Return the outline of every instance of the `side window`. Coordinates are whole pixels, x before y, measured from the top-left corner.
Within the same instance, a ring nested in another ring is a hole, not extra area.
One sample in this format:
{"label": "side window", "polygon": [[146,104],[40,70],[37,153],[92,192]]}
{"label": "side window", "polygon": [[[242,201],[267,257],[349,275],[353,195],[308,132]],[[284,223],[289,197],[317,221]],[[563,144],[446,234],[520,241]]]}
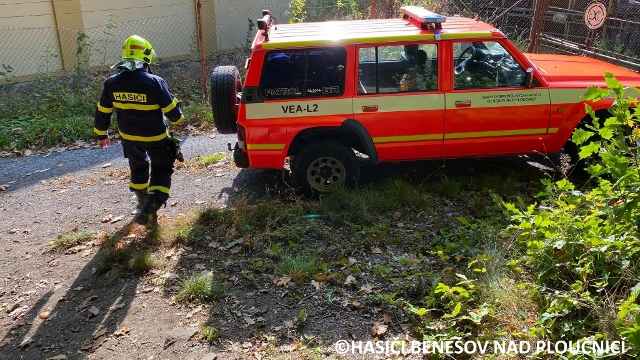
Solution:
{"label": "side window", "polygon": [[260,94],[263,99],[282,99],[306,97],[323,97],[340,96],[344,92],[345,76],[346,52],[345,48],[326,48],[286,51],[272,51],[266,54],[260,82]]}
{"label": "side window", "polygon": [[358,88],[358,95],[386,93],[432,91],[437,90],[438,81],[437,60],[437,44],[406,44],[402,45],[371,47],[363,47],[359,49]]}
{"label": "side window", "polygon": [[488,41],[486,42],[460,42],[454,43],[453,51],[454,71],[454,89],[500,88],[501,87],[519,87],[524,86],[525,76],[525,71],[514,59],[512,55],[498,42]]}

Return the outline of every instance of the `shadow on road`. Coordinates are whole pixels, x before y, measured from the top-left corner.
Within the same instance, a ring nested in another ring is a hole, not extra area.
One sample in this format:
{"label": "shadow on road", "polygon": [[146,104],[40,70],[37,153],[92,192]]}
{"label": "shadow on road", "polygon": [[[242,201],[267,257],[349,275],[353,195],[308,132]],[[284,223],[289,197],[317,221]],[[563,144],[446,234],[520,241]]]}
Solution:
{"label": "shadow on road", "polygon": [[[109,347],[113,353],[133,359],[137,354],[117,352],[118,344],[128,335],[130,330],[122,321],[126,315],[140,309],[140,304],[136,303],[137,308],[132,308],[134,300],[140,291],[140,275],[148,270],[145,257],[155,245],[154,234],[143,231],[139,226],[129,223],[111,235],[101,237],[86,245],[83,256],[91,256],[68,289],[60,291],[51,290],[41,296],[38,301],[25,312],[21,312],[18,306],[11,315],[17,320],[1,341],[0,359],[39,359],[61,356],[65,359],[83,358],[102,346]],[[51,253],[52,258],[66,261],[61,251]],[[60,264],[57,270],[65,271],[64,265]],[[142,355],[146,354],[145,350],[141,350]]]}

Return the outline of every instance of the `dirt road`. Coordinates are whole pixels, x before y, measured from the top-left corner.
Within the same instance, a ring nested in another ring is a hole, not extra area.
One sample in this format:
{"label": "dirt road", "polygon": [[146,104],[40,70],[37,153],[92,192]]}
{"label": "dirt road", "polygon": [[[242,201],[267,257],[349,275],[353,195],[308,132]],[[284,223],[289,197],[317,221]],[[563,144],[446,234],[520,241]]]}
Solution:
{"label": "dirt road", "polygon": [[[50,251],[50,243],[62,235],[85,231],[108,234],[118,231],[131,219],[135,206],[132,194],[127,188],[128,167],[119,143],[113,143],[108,149],[87,148],[19,157],[0,158],[0,185],[9,185],[0,195],[0,359],[125,359],[202,358],[211,352],[209,348],[199,346],[191,347],[185,345],[199,329],[197,314],[186,314],[170,300],[153,293],[154,287],[141,277],[114,280],[94,275],[96,256],[100,249],[97,243],[67,254]],[[257,192],[276,179],[273,171],[240,171],[228,159],[209,171],[191,171],[179,167],[173,176],[172,193],[168,205],[160,211],[161,218],[177,218],[198,208],[225,205],[235,197]],[[219,152],[228,153],[226,144],[233,141],[233,135],[210,134],[184,139],[183,150],[186,158]]]}

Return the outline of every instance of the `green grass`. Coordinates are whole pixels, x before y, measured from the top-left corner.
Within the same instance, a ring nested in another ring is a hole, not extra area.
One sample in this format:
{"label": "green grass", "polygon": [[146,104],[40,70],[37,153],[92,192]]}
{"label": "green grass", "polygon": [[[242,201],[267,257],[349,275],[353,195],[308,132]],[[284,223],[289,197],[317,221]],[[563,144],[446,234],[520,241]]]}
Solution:
{"label": "green grass", "polygon": [[215,164],[219,162],[225,158],[227,154],[221,153],[214,153],[216,154],[205,155],[201,156],[200,160],[203,164],[208,165]]}
{"label": "green grass", "polygon": [[[84,72],[84,75],[57,79],[49,75],[43,75],[41,79],[27,83],[11,85],[0,87],[0,149],[13,150],[35,149],[39,150],[54,147],[71,145],[79,141],[93,142],[96,138],[93,132],[93,119],[96,105],[102,91],[102,83],[106,74]],[[177,132],[186,127],[192,136],[211,130],[213,122],[209,102],[203,98],[198,76],[192,79],[183,72],[195,73],[200,67],[190,64],[184,68],[167,66],[161,71],[176,97],[182,101],[182,108],[185,118],[184,124],[176,128]],[[111,134],[117,133],[115,115],[112,121]]]}
{"label": "green grass", "polygon": [[309,276],[315,273],[319,270],[319,260],[311,255],[302,253],[303,254],[289,255],[283,255],[276,267],[277,273],[281,275],[288,275]]}
{"label": "green grass", "polygon": [[83,231],[79,232],[75,232],[67,234],[60,236],[53,242],[52,247],[54,249],[64,249],[79,245],[82,245],[87,243],[93,239],[93,233],[89,231]]}
{"label": "green grass", "polygon": [[191,302],[198,302],[205,303],[210,302],[224,294],[224,288],[222,284],[215,279],[212,273],[202,273],[196,273],[187,276],[180,281],[180,290],[176,297],[177,300]]}

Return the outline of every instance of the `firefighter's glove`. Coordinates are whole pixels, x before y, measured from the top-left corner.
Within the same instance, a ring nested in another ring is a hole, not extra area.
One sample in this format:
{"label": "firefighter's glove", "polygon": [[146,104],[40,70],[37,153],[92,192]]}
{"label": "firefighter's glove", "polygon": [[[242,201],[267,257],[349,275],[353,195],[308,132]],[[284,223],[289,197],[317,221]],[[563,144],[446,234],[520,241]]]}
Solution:
{"label": "firefighter's glove", "polygon": [[173,133],[169,133],[169,148],[172,158],[173,156],[174,161],[176,160],[180,162],[184,162],[184,157],[181,151],[181,147],[180,146],[181,140],[173,135]]}

